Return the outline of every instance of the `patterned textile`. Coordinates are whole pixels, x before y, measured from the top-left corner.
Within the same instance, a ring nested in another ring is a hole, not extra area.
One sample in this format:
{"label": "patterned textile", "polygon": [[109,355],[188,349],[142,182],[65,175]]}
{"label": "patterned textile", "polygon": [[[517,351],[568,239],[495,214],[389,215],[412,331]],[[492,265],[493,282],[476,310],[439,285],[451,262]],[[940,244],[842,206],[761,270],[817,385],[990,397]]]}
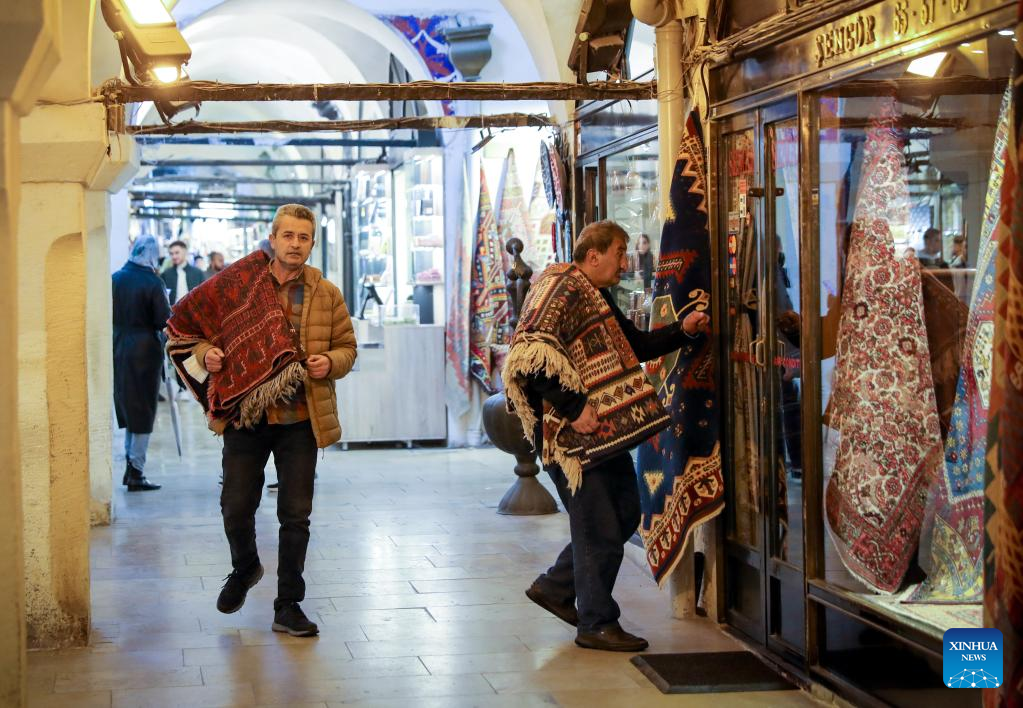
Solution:
{"label": "patterned textile", "polygon": [[922,302],[931,368],[932,381],[939,418],[940,433],[943,441],[947,440],[958,383],[968,323],[969,309],[956,295],[947,273],[934,269],[921,269]]}
{"label": "patterned textile", "polygon": [[[539,274],[543,268],[538,267],[537,253],[534,244],[533,234],[530,228],[530,222],[518,176],[514,151],[509,149],[502,173],[499,203],[500,205],[497,220],[500,245],[505,245],[513,238],[519,238],[525,246],[522,256],[524,261],[533,269],[534,273]],[[505,267],[510,267],[511,263],[507,262]]]}
{"label": "patterned textile", "polygon": [[544,158],[543,154],[538,162],[528,209],[534,254],[537,260],[536,267],[538,271],[535,276],[549,265],[555,262],[555,212],[548,201],[544,186],[542,166]]}
{"label": "patterned textile", "polygon": [[[277,298],[296,332],[300,331],[304,305],[305,282],[301,271],[293,278],[282,284],[278,282],[272,271],[268,265],[277,294]],[[268,423],[286,425],[305,421],[310,419],[304,384],[299,384],[292,395],[286,399],[271,406],[266,410]]]}
{"label": "patterned textile", "polygon": [[[652,574],[660,586],[671,573],[695,527],[720,513],[725,506],[719,442],[719,419],[712,344],[709,337],[704,342],[685,346],[702,348],[683,369],[678,366],[679,352],[647,364],[647,374],[671,420],[672,426],[640,445],[638,452],[638,470],[642,518],[640,529]],[[706,200],[706,172],[701,128],[695,113],[689,116],[674,170],[671,188],[671,210],[662,229],[659,264],[656,273],[652,319],[652,328],[664,327],[684,318],[690,310],[705,311],[710,305],[710,241]]]}
{"label": "patterned textile", "polygon": [[502,343],[502,329],[508,322],[510,314],[508,295],[504,281],[501,243],[498,239],[489,193],[484,172],[480,171],[480,192],[475,240],[472,265],[472,278],[470,292],[470,337],[469,370],[488,394],[495,393],[493,346]]}
{"label": "patterned textile", "polygon": [[[451,18],[447,16],[417,17],[409,15],[405,16],[393,16],[383,15],[381,19],[394,27],[418,52],[433,80],[440,81],[460,81],[462,77],[451,60],[449,54],[449,46],[443,34],[443,30],[448,24]],[[454,115],[454,105],[452,100],[442,100],[441,104],[445,115]]]}
{"label": "patterned textile", "polygon": [[583,482],[583,472],[615,453],[631,448],[668,426],[670,419],[659,401],[611,308],[600,293],[575,264],[555,264],[546,269],[539,280],[533,284],[524,304],[503,372],[509,409],[518,414],[526,438],[532,441],[537,421],[528,402],[525,379],[528,374],[538,372],[559,380],[564,389],[586,394],[600,421],[599,430],[589,435],[579,434],[545,401],[542,428],[543,446],[541,457],[545,464],[558,464],[565,474],[573,494]]}
{"label": "patterned textile", "polygon": [[826,491],[826,517],[841,559],[852,574],[876,592],[892,593],[898,590],[917,550],[927,493],[941,471],[942,448],[922,311],[920,270],[917,261],[895,256],[892,230],[905,227],[908,194],[902,146],[892,127],[893,108],[890,103],[868,130],[861,173],[862,184],[854,212],[840,322],[834,387],[830,407],[830,425],[841,434],[835,464]]}
{"label": "patterned textile", "polygon": [[[252,427],[261,419],[267,408],[288,398],[305,379],[305,354],[301,347],[298,332],[291,324],[278,299],[268,266],[269,258],[260,249],[234,263],[190,292],[174,306],[167,328],[169,338],[167,350],[179,375],[203,406],[212,428],[221,432],[228,423],[240,427]],[[218,373],[207,375],[194,359],[191,349],[201,341],[207,341],[225,352],[224,368]]]}
{"label": "patterned textile", "polygon": [[[1023,197],[1020,180],[1023,169],[1023,85],[1019,82],[1023,76],[1023,48],[1017,42],[1013,74],[1009,151],[1006,161],[997,234],[998,246],[994,308],[994,340],[986,476],[986,513],[984,626],[998,628],[1004,637],[1003,656],[1004,678],[1000,688],[983,690],[984,703],[988,708],[1023,706],[1023,536]],[[1016,34],[1023,32],[1023,6],[1021,2]]]}
{"label": "patterned textile", "polygon": [[463,168],[463,179],[461,219],[455,234],[456,241],[453,247],[451,287],[447,323],[445,329],[445,346],[448,363],[446,374],[446,403],[451,414],[456,417],[463,415],[470,407],[471,391],[471,380],[469,370],[470,346],[470,321],[469,313],[472,279],[473,233],[468,172]]}
{"label": "patterned textile", "polygon": [[929,576],[908,598],[908,602],[980,602],[983,594],[982,558],[984,517],[983,510],[984,460],[986,452],[993,328],[993,309],[996,241],[993,237],[999,214],[1008,132],[1008,112],[1010,93],[1005,91],[995,138],[979,245],[979,255],[962,356],[962,369],[958,380],[949,433],[945,446],[945,470],[931,490],[921,542],[921,564]]}

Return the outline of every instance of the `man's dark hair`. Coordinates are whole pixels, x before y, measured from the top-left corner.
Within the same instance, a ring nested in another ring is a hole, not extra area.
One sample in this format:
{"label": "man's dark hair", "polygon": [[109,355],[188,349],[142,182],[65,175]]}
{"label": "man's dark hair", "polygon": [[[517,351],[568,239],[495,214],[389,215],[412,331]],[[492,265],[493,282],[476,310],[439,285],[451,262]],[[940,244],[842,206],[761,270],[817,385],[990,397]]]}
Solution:
{"label": "man's dark hair", "polygon": [[212,261],[212,259],[216,256],[221,256],[223,255],[219,252],[215,251],[211,251],[208,255],[208,260]]}
{"label": "man's dark hair", "polygon": [[583,263],[590,249],[595,249],[600,253],[604,255],[616,240],[621,240],[627,248],[629,241],[629,237],[626,231],[616,222],[609,220],[602,220],[589,224],[581,230],[573,252],[573,260],[577,263]]}
{"label": "man's dark hair", "polygon": [[188,248],[186,243],[181,240],[176,240],[167,245],[168,250],[176,246],[179,246],[187,252]]}

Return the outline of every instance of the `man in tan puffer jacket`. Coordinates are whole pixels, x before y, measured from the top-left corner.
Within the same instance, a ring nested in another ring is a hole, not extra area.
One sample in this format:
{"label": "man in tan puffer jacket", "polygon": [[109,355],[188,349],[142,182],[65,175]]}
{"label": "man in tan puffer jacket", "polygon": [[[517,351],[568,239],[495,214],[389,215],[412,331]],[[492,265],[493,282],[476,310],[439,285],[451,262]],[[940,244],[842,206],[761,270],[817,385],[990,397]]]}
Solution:
{"label": "man in tan puffer jacket", "polygon": [[[291,396],[269,408],[254,428],[228,426],[224,429],[222,508],[225,530],[230,545],[233,568],[216,602],[220,612],[231,613],[241,609],[248,591],[264,575],[256,547],[255,514],[261,500],[265,466],[272,452],[279,482],[278,515],[280,522],[278,574],[278,593],[274,603],[275,616],[271,629],[297,636],[317,635],[318,627],[305,616],[298,603],[304,599],[305,585],[302,575],[309,537],[317,449],[336,443],[341,437],[334,381],[350,372],[356,357],[356,341],[346,305],[339,289],[306,263],[313,247],[316,222],[314,213],[302,205],[290,204],[279,207],[274,218],[270,240],[275,255],[268,266],[282,307],[300,335],[302,348],[307,354],[305,379]],[[225,357],[223,350],[205,342],[194,347],[194,356],[211,373],[222,369]]]}

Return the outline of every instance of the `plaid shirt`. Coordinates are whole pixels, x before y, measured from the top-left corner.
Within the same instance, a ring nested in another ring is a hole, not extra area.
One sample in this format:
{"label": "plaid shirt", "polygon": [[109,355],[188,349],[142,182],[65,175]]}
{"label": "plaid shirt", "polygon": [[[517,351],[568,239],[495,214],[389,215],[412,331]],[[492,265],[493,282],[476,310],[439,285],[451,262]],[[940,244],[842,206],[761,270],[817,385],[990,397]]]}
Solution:
{"label": "plaid shirt", "polygon": [[[278,299],[287,314],[289,319],[296,331],[300,331],[304,302],[304,268],[298,271],[296,275],[283,283],[279,282],[271,266],[270,270],[272,280],[277,290]],[[287,400],[267,410],[267,422],[271,424],[279,424],[284,425],[302,422],[310,419],[304,386],[300,384],[294,394]]]}

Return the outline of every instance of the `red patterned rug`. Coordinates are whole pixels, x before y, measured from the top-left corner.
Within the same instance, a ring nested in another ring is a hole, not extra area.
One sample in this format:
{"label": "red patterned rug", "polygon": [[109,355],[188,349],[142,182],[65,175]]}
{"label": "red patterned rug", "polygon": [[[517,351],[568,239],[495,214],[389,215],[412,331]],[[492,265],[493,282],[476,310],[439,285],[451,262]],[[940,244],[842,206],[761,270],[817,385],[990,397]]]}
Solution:
{"label": "red patterned rug", "polygon": [[[260,249],[233,264],[189,293],[175,305],[167,329],[169,335],[168,352],[175,367],[184,382],[203,405],[211,424],[223,426],[229,423],[248,426],[256,423],[268,407],[290,395],[304,378],[304,356],[299,337],[278,300],[268,267],[269,259]],[[207,341],[225,352],[223,370],[207,376],[191,360],[193,348],[198,341]]]}
{"label": "red patterned rug", "polygon": [[922,311],[920,270],[916,260],[895,254],[892,230],[908,223],[908,194],[902,145],[893,125],[891,104],[868,129],[861,173],[863,181],[854,212],[839,329],[834,389],[829,406],[829,424],[841,435],[834,469],[827,486],[825,503],[827,520],[843,563],[854,576],[879,593],[893,593],[900,587],[917,550],[928,490],[942,470],[942,447]]}

